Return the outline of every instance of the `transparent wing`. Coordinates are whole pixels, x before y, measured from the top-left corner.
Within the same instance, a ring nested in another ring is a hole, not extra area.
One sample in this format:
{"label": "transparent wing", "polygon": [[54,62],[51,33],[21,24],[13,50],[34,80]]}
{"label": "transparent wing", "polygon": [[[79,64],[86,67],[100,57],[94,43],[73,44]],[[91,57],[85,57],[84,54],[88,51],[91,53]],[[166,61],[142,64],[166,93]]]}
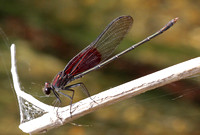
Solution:
{"label": "transparent wing", "polygon": [[73,76],[85,71],[95,66],[104,61],[112,54],[115,49],[120,43],[124,37],[131,27],[133,22],[133,20],[131,16],[121,16],[112,21],[98,37],[97,39],[84,49],[71,60],[70,61],[66,66],[63,73],[68,74]]}
{"label": "transparent wing", "polygon": [[115,49],[120,43],[131,27],[133,23],[133,20],[131,16],[121,16],[112,21],[99,36],[95,41],[91,43],[91,46],[95,47],[100,52],[102,61],[109,57],[114,51]]}

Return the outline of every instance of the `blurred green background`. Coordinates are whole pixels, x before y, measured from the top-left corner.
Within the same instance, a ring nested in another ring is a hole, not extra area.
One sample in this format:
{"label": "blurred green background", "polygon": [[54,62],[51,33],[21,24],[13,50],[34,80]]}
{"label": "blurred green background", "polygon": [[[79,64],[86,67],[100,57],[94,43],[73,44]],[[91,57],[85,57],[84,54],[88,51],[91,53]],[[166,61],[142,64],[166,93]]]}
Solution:
{"label": "blurred green background", "polygon": [[[185,0],[180,0],[176,1],[172,0],[165,1],[161,0],[98,0],[67,0],[37,1],[15,0],[12,1],[0,0],[0,26],[8,36],[10,43],[15,43],[17,51],[17,61],[18,71],[22,87],[26,92],[31,94],[38,99],[51,105],[55,98],[53,95],[48,98],[44,96],[42,89],[45,81],[51,81],[56,74],[64,68],[68,61],[80,51],[92,42],[103,31],[107,24],[117,17],[123,15],[131,15],[134,19],[134,23],[132,29],[115,52],[115,54],[125,49],[158,30],[173,18],[179,17],[178,22],[169,30],[160,36],[97,71],[90,73],[83,78],[74,82],[83,82],[87,87],[91,95],[97,94],[102,91],[173,65],[199,56],[200,46],[200,1],[194,0],[189,1]],[[109,106],[87,115],[73,122],[82,125],[81,127],[68,124],[48,132],[47,134],[72,135],[131,135],[135,134],[140,135],[169,135],[173,134],[180,135],[196,135],[200,134],[200,79],[198,75],[193,77],[173,83],[113,105]],[[12,83],[10,73],[10,55],[9,48],[3,41],[1,37],[0,52],[0,110],[0,134],[24,134],[18,127],[20,123],[18,105],[16,97],[12,88]],[[78,88],[76,90],[74,102],[78,101],[86,97]],[[70,100],[63,98],[64,104],[68,104]]]}

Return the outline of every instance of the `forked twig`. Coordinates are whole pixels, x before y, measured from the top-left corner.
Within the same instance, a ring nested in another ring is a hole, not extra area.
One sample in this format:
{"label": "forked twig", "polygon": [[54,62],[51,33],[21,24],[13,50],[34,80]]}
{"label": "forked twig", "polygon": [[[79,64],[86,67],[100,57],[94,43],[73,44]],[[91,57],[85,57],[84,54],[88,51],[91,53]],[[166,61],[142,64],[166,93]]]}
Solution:
{"label": "forked twig", "polygon": [[[73,104],[72,107],[73,113],[71,119],[70,114],[69,106],[61,107],[57,109],[53,109],[52,106],[46,105],[45,106],[42,102],[40,107],[45,110],[48,109],[45,114],[40,117],[34,119],[19,125],[19,128],[24,132],[34,134],[32,133],[37,133],[46,131],[53,128],[58,127],[73,120],[77,119],[85,115],[105,106],[107,106],[116,102],[121,101],[126,99],[154,89],[167,84],[195,75],[200,73],[200,57],[198,57],[187,61],[167,68],[148,75],[132,81],[126,83],[110,89],[97,94],[91,97],[95,102],[88,98],[85,99]],[[13,78],[14,88],[17,89],[21,89],[19,84],[18,77],[16,69],[15,52],[15,46],[14,43],[11,47],[12,70],[11,70]],[[31,99],[33,104],[36,102],[36,106],[41,102],[36,99]],[[26,93],[22,96],[30,96],[34,98]],[[30,98],[22,97],[28,99]]]}

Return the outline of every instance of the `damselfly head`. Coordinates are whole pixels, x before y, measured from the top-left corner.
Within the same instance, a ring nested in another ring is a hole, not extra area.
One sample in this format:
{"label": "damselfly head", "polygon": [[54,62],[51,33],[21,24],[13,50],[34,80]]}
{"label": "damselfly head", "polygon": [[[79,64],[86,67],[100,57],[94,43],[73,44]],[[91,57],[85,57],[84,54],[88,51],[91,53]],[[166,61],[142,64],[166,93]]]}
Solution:
{"label": "damselfly head", "polygon": [[43,89],[44,94],[49,95],[51,92],[52,88],[49,82],[45,82],[45,85]]}

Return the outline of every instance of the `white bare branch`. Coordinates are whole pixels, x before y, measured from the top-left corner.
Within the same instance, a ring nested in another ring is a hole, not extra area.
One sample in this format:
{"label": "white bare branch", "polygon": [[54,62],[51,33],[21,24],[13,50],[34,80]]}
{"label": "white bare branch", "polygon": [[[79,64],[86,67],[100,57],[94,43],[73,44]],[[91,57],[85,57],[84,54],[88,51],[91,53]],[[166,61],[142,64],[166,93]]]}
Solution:
{"label": "white bare branch", "polygon": [[[52,109],[52,106],[46,105],[42,105],[45,103],[41,103],[35,99],[31,96],[32,103],[37,105],[39,103],[43,109],[49,108],[46,114],[42,116],[27,122],[20,124],[19,128],[23,131],[27,133],[37,133],[46,131],[53,128],[58,127],[73,120],[77,119],[100,108],[102,108],[109,105],[129,98],[154,89],[167,84],[183,79],[193,76],[200,73],[200,57],[198,57],[187,61],[167,68],[148,75],[132,81],[126,83],[110,89],[97,94],[91,97],[94,100],[87,98],[76,103],[72,104],[72,118],[70,117],[70,113],[69,106],[63,107],[58,109]],[[16,68],[15,61],[15,49],[14,45],[11,46],[12,64],[12,73],[15,90],[20,89]],[[23,95],[27,100],[31,97],[25,94]]]}

